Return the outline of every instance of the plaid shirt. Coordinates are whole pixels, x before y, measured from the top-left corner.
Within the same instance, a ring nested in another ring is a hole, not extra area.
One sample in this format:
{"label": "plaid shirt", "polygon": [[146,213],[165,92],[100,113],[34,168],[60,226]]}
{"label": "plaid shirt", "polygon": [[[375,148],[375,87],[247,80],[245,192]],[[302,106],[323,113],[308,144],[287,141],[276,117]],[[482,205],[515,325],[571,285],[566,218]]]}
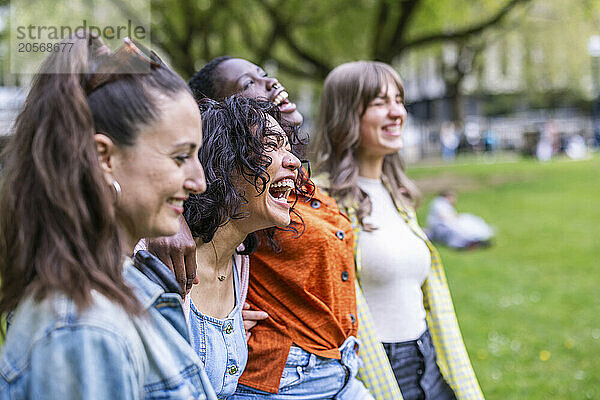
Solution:
{"label": "plaid shirt", "polygon": [[[427,322],[436,350],[438,365],[443,376],[454,392],[459,400],[478,400],[484,398],[471,365],[460,331],[439,253],[428,239],[420,227],[413,210],[406,210],[395,201],[396,209],[414,233],[425,242],[431,253],[431,272],[422,287]],[[364,366],[358,371],[358,376],[376,400],[403,399],[382,344],[378,340],[374,330],[374,324],[357,278],[357,311],[359,323],[358,336],[361,342],[360,355]],[[360,249],[358,245],[360,228],[355,207],[348,207],[346,211],[352,222],[355,234],[354,254],[358,279],[360,269]]]}

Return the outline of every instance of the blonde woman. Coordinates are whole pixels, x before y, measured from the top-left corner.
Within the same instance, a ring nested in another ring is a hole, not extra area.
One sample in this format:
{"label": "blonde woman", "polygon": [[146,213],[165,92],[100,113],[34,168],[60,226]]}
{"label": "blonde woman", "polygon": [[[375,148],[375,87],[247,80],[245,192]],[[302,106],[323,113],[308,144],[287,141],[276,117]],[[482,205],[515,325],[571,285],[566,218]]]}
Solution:
{"label": "blonde woman", "polygon": [[375,331],[385,348],[404,399],[479,399],[483,398],[463,343],[439,255],[419,227],[414,211],[420,197],[419,191],[406,175],[398,152],[403,144],[402,131],[407,115],[404,105],[404,90],[398,73],[388,65],[377,62],[360,61],[340,65],[329,74],[324,85],[319,114],[312,142],[317,171],[329,174],[324,184],[329,193],[350,216],[354,226],[359,231],[356,263],[362,288],[374,321]]}

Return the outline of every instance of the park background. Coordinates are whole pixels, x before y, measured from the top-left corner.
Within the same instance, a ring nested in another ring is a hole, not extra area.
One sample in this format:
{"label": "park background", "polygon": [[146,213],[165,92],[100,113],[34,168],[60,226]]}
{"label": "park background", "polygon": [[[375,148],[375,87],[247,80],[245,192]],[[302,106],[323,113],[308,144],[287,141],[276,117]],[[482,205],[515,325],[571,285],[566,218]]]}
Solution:
{"label": "park background", "polygon": [[[307,120],[302,130],[310,134],[324,77],[336,64],[359,59],[374,59],[393,64],[404,80],[409,119],[404,131],[408,173],[426,194],[418,215],[423,224],[430,199],[442,188],[458,191],[458,211],[478,214],[497,229],[493,247],[464,252],[440,248],[468,352],[487,399],[600,399],[600,274],[596,270],[600,248],[600,189],[599,120],[600,0],[155,0],[151,0],[151,45],[186,79],[212,58],[225,54],[251,59],[283,82]],[[0,143],[10,136],[11,125],[25,97],[31,76],[11,73],[9,62],[9,1],[0,0]],[[132,19],[141,18],[125,1],[99,0]],[[49,12],[57,12],[50,1],[44,2]]]}

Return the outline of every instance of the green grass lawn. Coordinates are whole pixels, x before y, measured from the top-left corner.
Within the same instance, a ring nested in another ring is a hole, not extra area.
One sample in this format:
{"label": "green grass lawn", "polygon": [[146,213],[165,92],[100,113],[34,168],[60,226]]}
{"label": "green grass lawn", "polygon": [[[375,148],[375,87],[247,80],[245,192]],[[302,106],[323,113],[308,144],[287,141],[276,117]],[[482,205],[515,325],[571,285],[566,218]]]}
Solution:
{"label": "green grass lawn", "polygon": [[492,164],[473,158],[462,163],[424,167],[411,166],[407,172],[426,192],[425,202],[419,211],[420,222],[424,224],[427,207],[434,191],[447,187],[456,188],[459,194],[457,207],[459,212],[470,212],[482,217],[496,228],[496,243],[489,249],[460,252],[440,247],[462,332],[475,370],[487,399],[600,399],[600,255],[600,157],[596,156],[591,159],[577,162],[561,159],[546,163],[517,159]]}
{"label": "green grass lawn", "polygon": [[600,249],[600,156],[588,160],[575,162],[563,159],[543,164],[533,160],[511,160],[507,162],[487,163],[483,160],[471,159],[466,163],[425,167],[410,167],[408,173],[423,188],[426,196],[424,204],[419,211],[420,221],[424,223],[428,203],[434,191],[446,188],[458,189],[458,212],[470,212],[482,217],[496,228],[496,242],[490,249],[459,252],[440,247],[463,335],[475,370],[487,399],[600,399]]}

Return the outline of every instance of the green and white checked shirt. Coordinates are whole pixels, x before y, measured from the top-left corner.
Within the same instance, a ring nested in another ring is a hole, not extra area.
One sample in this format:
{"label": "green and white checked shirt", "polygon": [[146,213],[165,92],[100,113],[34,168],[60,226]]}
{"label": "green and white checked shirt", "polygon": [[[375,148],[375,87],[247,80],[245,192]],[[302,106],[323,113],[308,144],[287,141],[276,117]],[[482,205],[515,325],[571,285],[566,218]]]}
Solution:
{"label": "green and white checked shirt", "polygon": [[[436,351],[438,365],[443,376],[455,393],[458,400],[484,400],[483,395],[472,367],[461,334],[444,271],[439,254],[420,227],[413,210],[406,210],[395,201],[396,209],[415,234],[425,242],[431,253],[431,272],[422,287],[427,322]],[[356,287],[358,320],[359,322],[358,337],[361,343],[360,355],[364,366],[358,371],[358,377],[377,400],[402,400],[401,394],[383,346],[375,334],[373,321],[360,286],[357,279]],[[348,207],[346,211],[352,222],[355,236],[354,252],[357,277],[360,271],[360,254],[359,239],[360,229],[355,207]]]}

